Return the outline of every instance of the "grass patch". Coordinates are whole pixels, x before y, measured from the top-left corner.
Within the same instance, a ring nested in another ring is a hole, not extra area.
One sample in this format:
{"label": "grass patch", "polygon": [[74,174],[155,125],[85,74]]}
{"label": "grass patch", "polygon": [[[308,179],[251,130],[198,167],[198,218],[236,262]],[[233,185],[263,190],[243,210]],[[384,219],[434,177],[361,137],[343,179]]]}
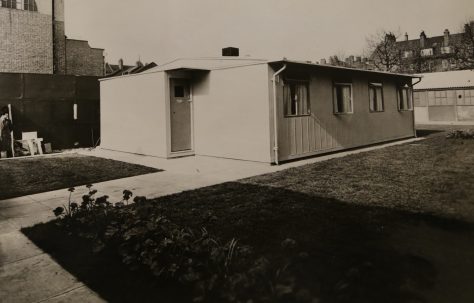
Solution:
{"label": "grass patch", "polygon": [[244,183],[267,186],[278,188],[283,188],[304,194],[336,199],[357,205],[365,205],[385,207],[419,213],[426,213],[456,218],[474,222],[474,141],[461,139],[447,139],[445,132],[437,132],[430,135],[427,139],[409,144],[399,145],[322,162],[243,180]]}
{"label": "grass patch", "polygon": [[[225,240],[238,237],[240,243],[252,246],[256,255],[263,255],[273,264],[284,264],[286,256],[280,243],[288,238],[296,241],[296,251],[308,254],[308,259],[295,273],[299,285],[303,285],[321,302],[474,302],[473,280],[474,262],[474,228],[473,219],[474,175],[473,142],[460,139],[447,140],[444,133],[437,133],[423,141],[373,151],[291,169],[280,172],[217,185],[155,199],[150,202],[146,219],[135,217],[137,206],[131,204],[130,220],[137,219],[141,226],[147,226],[155,217],[163,215],[182,226],[198,229],[204,226],[212,233]],[[113,302],[133,302],[133,292],[141,302],[150,302],[163,291],[153,287],[154,279],[145,272],[117,271],[123,267],[113,250],[107,252],[112,255],[90,254],[92,243],[66,251],[67,243],[76,243],[76,235],[69,235],[52,222],[23,230],[35,243],[53,256],[60,264],[107,300]],[[188,289],[180,289],[175,286],[168,287],[163,297],[175,302],[188,301]],[[130,277],[137,277],[144,284],[128,287],[115,287]],[[102,279],[95,279],[99,267]],[[98,267],[86,264],[108,264]]]}
{"label": "grass patch", "polygon": [[77,186],[87,184],[151,173],[160,171],[156,169],[128,163],[113,160],[75,154],[67,154],[59,156],[49,157],[29,158],[0,161],[0,200],[15,197]]}

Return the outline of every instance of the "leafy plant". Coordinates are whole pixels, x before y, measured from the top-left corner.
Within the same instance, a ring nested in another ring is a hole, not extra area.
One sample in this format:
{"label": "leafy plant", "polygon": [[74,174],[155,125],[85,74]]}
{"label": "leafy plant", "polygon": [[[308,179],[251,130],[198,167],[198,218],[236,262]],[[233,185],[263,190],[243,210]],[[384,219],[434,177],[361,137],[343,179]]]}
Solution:
{"label": "leafy plant", "polygon": [[464,130],[453,130],[447,133],[446,138],[451,139],[474,139],[474,129],[466,129]]}
{"label": "leafy plant", "polygon": [[145,270],[158,279],[174,283],[189,290],[192,294],[193,302],[306,302],[313,302],[314,296],[304,286],[300,286],[294,273],[295,265],[303,259],[296,251],[297,243],[291,239],[285,239],[280,246],[287,256],[283,262],[272,262],[262,256],[255,255],[251,246],[241,244],[234,238],[228,241],[223,241],[212,235],[203,227],[199,230],[181,226],[170,221],[162,214],[161,210],[143,196],[135,196],[131,205],[129,201],[133,194],[130,190],[123,190],[123,200],[114,204],[108,201],[109,196],[94,197],[97,192],[91,185],[87,185],[88,192],[82,196],[82,202],[80,206],[70,200],[74,189],[70,189],[68,208],[59,207],[54,210],[59,225],[70,233],[92,241],[94,252],[99,253],[106,249],[115,251],[124,263],[132,270]]}

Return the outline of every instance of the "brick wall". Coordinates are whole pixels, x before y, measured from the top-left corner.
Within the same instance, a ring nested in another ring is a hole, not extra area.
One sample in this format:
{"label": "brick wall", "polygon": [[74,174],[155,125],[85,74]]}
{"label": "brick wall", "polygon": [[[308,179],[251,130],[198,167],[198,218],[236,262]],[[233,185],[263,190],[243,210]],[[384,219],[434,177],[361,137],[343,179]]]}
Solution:
{"label": "brick wall", "polygon": [[0,8],[0,72],[15,72],[49,74],[53,74],[52,20],[50,15],[27,11],[4,8]]}
{"label": "brick wall", "polygon": [[104,76],[104,58],[103,54],[104,50],[90,47],[87,41],[67,39],[66,42],[66,60],[67,74],[71,75],[90,76]]}

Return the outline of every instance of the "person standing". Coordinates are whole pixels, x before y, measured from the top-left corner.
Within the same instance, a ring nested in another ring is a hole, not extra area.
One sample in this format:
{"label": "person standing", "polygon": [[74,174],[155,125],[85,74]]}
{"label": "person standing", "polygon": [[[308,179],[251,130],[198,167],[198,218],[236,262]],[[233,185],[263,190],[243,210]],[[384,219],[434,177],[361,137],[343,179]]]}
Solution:
{"label": "person standing", "polygon": [[6,152],[7,156],[8,157],[12,157],[12,123],[10,119],[9,114],[8,108],[4,107],[0,113],[0,151]]}

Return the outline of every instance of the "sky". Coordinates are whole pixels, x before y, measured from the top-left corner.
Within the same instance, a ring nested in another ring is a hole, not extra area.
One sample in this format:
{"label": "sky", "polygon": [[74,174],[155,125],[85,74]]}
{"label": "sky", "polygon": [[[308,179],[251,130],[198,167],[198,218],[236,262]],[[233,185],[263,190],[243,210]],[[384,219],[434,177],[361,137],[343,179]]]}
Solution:
{"label": "sky", "polygon": [[285,57],[289,59],[316,61],[334,55],[342,56],[361,55],[366,48],[366,38],[380,30],[396,31],[403,35],[406,31],[411,39],[417,38],[423,29],[428,36],[440,36],[447,27],[451,33],[460,32],[464,23],[474,18],[474,0],[286,0],[65,0],[66,34],[69,38],[88,40],[91,47],[104,48],[107,63],[115,63],[122,57],[126,64],[133,64],[138,60],[160,64],[182,57],[211,57],[220,56],[222,47],[232,46],[240,48],[240,55],[254,58],[279,59]]}

